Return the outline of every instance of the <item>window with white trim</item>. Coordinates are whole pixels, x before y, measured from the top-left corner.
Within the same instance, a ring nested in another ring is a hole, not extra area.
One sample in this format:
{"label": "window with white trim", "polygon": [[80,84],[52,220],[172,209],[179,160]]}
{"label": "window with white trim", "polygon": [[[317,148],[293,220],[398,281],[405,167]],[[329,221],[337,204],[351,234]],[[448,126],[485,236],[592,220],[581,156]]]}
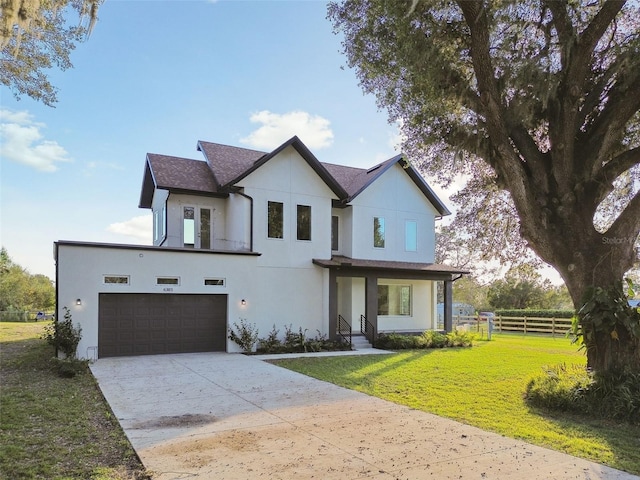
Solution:
{"label": "window with white trim", "polygon": [[156,277],[156,285],[180,285],[180,278],[178,277]]}
{"label": "window with white trim", "polygon": [[204,281],[204,285],[207,286],[225,286],[226,282],[224,278],[205,278]]}

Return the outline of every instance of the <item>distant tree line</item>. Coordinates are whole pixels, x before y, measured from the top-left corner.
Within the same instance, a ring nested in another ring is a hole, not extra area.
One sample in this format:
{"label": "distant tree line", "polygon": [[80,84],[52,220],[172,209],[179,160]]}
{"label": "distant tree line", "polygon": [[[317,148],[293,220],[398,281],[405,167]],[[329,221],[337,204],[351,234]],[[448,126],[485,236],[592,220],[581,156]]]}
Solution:
{"label": "distant tree line", "polygon": [[41,274],[31,274],[24,268],[12,261],[6,249],[2,247],[0,251],[0,311],[21,311],[52,310],[55,304],[55,288],[51,279]]}
{"label": "distant tree line", "polygon": [[528,265],[523,265],[511,269],[502,277],[489,282],[482,282],[474,276],[466,276],[453,283],[453,295],[454,301],[473,305],[478,311],[487,310],[515,309],[558,310],[573,310],[573,303],[567,289],[564,285],[553,285],[548,279],[544,279],[534,268]]}

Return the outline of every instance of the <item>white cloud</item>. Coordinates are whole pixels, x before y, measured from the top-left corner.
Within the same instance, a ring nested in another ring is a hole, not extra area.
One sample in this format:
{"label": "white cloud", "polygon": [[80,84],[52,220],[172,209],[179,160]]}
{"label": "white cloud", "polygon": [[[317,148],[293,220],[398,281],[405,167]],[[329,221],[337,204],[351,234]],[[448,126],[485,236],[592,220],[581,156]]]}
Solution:
{"label": "white cloud", "polygon": [[45,140],[41,132],[46,126],[33,120],[33,116],[26,111],[15,112],[5,109],[0,109],[0,156],[5,159],[33,167],[38,170],[45,172],[53,172],[57,170],[57,163],[71,161],[68,152],[55,141]]}
{"label": "white cloud", "polygon": [[250,121],[263,125],[244,138],[240,139],[241,142],[255,148],[270,150],[275,148],[296,134],[311,150],[328,147],[332,144],[334,135],[330,128],[330,121],[322,117],[301,111],[294,111],[282,114],[273,113],[266,110],[251,114]]}
{"label": "white cloud", "polygon": [[107,231],[113,233],[136,239],[137,240],[146,244],[152,244],[153,218],[151,214],[146,215],[137,216],[125,221],[111,224],[107,227]]}

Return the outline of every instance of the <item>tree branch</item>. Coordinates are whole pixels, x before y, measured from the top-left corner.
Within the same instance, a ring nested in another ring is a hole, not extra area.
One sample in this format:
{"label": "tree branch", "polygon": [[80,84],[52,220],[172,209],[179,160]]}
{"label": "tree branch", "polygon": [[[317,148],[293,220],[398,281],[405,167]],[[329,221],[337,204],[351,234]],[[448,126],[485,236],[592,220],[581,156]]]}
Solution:
{"label": "tree branch", "polygon": [[640,108],[640,72],[630,83],[618,81],[608,94],[609,99],[602,111],[590,128],[582,136],[586,141],[582,150],[587,154],[583,158],[591,158],[591,162],[586,167],[586,173],[594,177],[609,156],[611,151],[617,146],[624,131],[624,127]]}
{"label": "tree branch", "polygon": [[618,217],[607,231],[606,235],[611,237],[628,239],[630,243],[634,242],[640,232],[640,192],[638,192],[631,200],[625,209],[620,214]]}
{"label": "tree branch", "polygon": [[490,31],[487,15],[487,7],[484,2],[480,2],[476,0],[457,0],[471,34],[471,57],[479,91],[482,111],[486,121],[488,136],[495,154],[495,158],[492,164],[501,180],[509,185],[509,189],[514,199],[518,198],[523,206],[528,197],[525,185],[527,176],[523,163],[514,150],[505,123],[505,113],[497,83],[494,74],[490,50]]}

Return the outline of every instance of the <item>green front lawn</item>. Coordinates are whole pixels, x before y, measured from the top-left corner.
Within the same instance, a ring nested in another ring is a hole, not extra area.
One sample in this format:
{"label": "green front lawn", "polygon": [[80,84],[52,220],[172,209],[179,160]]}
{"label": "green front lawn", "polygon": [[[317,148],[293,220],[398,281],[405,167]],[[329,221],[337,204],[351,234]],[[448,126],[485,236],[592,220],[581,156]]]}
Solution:
{"label": "green front lawn", "polygon": [[0,478],[13,479],[62,479],[123,480],[148,478],[142,465],[104,399],[92,375],[87,371],[72,378],[60,378],[52,364],[53,348],[40,339],[45,323],[20,323],[0,322],[0,381]]}
{"label": "green front lawn", "polygon": [[529,408],[522,397],[531,376],[540,372],[543,366],[563,363],[585,365],[585,356],[564,337],[523,336],[506,334],[494,334],[492,342],[481,341],[471,348],[461,348],[405,351],[391,355],[376,355],[287,359],[276,362],[281,366],[323,380],[417,409],[454,419],[484,429],[591,460],[640,475],[640,429],[629,425],[566,416],[557,416]]}

